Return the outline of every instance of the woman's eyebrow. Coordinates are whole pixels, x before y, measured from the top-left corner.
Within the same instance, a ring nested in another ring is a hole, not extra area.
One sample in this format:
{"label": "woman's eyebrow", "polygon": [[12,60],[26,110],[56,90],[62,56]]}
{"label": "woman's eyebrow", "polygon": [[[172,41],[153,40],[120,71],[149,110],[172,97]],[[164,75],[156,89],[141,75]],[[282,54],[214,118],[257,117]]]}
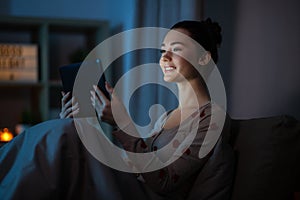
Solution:
{"label": "woman's eyebrow", "polygon": [[179,44],[182,45],[184,45],[184,43],[177,41],[178,42],[173,42],[170,44],[171,46]]}
{"label": "woman's eyebrow", "polygon": [[[173,42],[169,45],[172,46],[177,44],[184,45],[184,43],[177,41],[175,42]],[[166,46],[164,45],[166,44],[162,43],[161,47]]]}

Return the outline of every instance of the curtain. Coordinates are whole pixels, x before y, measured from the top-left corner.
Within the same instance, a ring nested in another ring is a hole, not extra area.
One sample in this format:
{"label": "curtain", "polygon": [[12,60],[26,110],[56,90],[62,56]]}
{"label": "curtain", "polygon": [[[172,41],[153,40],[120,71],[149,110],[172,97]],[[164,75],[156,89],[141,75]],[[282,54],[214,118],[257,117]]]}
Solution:
{"label": "curtain", "polygon": [[[150,131],[157,118],[165,111],[173,109],[177,106],[177,100],[176,95],[171,91],[176,90],[176,84],[168,84],[167,87],[157,84],[142,84],[135,92],[131,94],[128,92],[132,86],[133,82],[143,82],[143,80],[151,78],[153,80],[158,82],[163,79],[160,69],[153,72],[153,68],[151,66],[145,67],[141,70],[133,75],[130,74],[133,69],[141,65],[149,63],[159,63],[160,54],[158,49],[138,49],[125,54],[115,61],[113,65],[113,79],[114,85],[127,72],[129,75],[121,85],[122,85],[122,91],[120,95],[130,99],[128,107],[130,115],[135,123],[140,126],[143,126],[145,131]],[[143,27],[156,27],[169,28],[178,21],[185,20],[201,20],[203,13],[203,0],[136,0],[133,15],[132,27],[140,28]],[[128,38],[123,40],[123,45],[130,45],[131,39],[136,40],[139,38]],[[148,37],[140,37],[144,40]]]}

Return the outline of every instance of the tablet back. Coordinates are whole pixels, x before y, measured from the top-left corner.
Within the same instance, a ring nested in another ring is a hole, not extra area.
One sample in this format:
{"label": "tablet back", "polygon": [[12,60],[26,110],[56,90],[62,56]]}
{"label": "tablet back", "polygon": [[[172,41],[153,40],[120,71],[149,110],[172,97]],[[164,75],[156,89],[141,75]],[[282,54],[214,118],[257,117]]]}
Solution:
{"label": "tablet back", "polygon": [[[72,93],[76,77],[80,67],[81,67],[82,63],[73,63],[71,64],[62,66],[58,69],[60,74],[63,87],[63,91],[66,93],[70,91],[72,95],[70,97],[74,95]],[[90,114],[95,112],[91,105],[90,98],[90,92],[89,90],[93,89],[92,84],[88,87],[88,91],[83,91],[81,97],[74,97],[79,101],[80,111],[80,117],[82,116],[83,117],[90,116],[92,115]],[[98,82],[98,86],[107,98],[110,99],[109,93],[106,91],[105,86],[105,80],[106,82],[104,72]],[[100,62],[91,62],[91,64],[95,64],[99,66],[96,66],[101,68],[100,72],[103,72],[103,70]],[[87,82],[90,82],[89,77],[85,77],[87,78]]]}

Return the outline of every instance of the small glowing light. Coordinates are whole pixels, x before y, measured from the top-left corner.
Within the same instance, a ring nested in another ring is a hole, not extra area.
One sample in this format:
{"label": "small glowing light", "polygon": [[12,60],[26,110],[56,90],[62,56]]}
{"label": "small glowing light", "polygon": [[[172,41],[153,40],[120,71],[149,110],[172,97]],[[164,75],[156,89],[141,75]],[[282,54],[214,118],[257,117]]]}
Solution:
{"label": "small glowing light", "polygon": [[13,139],[13,135],[9,130],[8,128],[4,128],[3,131],[0,131],[0,141],[3,142],[8,142],[12,140]]}

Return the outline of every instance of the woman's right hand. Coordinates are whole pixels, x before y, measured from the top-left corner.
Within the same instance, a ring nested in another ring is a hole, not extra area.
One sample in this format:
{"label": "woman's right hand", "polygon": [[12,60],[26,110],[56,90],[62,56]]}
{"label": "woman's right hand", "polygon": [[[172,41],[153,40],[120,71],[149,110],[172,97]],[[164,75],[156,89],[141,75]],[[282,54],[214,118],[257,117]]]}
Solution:
{"label": "woman's right hand", "polygon": [[79,106],[74,97],[70,98],[71,94],[70,92],[65,93],[65,92],[62,91],[61,108],[61,112],[59,113],[59,117],[62,119],[67,118],[71,118],[75,115],[79,113]]}
{"label": "woman's right hand", "polygon": [[[112,112],[111,102],[104,94],[99,88],[99,87],[95,85],[94,84],[93,89],[95,89],[90,91],[91,95],[90,100],[91,98],[92,105],[96,111],[98,119],[111,125],[114,126],[116,125]],[[106,89],[109,93],[111,96],[112,94],[113,88],[107,85],[107,83],[105,83]]]}
{"label": "woman's right hand", "polygon": [[109,124],[113,126],[118,126],[119,128],[124,127],[131,123],[131,120],[123,104],[118,97],[114,92],[114,88],[112,87],[106,82],[105,87],[108,93],[110,94],[111,100],[109,100],[97,86],[93,86],[94,90],[90,91],[91,93],[91,100],[92,104],[96,111],[98,119]]}

